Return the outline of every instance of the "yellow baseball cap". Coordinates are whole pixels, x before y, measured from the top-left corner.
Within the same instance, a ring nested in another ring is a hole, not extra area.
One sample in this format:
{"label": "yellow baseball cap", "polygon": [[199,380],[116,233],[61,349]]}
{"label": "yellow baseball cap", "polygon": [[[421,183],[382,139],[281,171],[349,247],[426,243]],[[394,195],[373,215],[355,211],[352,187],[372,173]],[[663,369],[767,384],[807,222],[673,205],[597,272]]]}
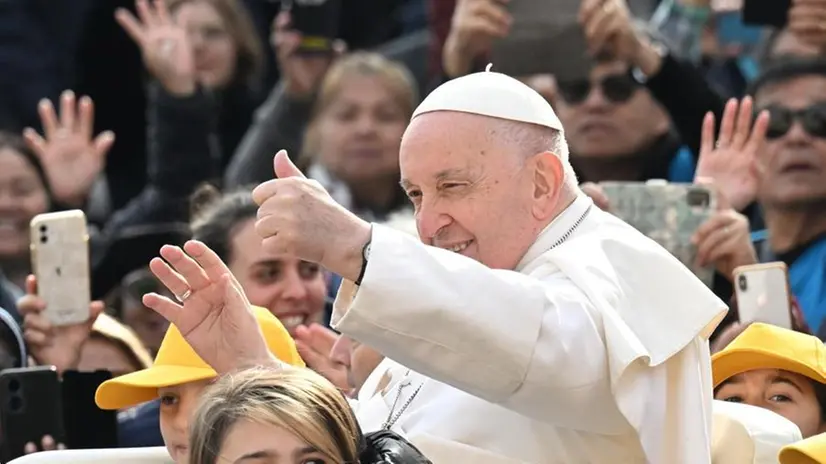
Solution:
{"label": "yellow baseball cap", "polygon": [[733,376],[756,369],[779,369],[796,373],[807,377],[820,383],[826,384],[826,345],[816,337],[765,323],[753,323],[722,350],[712,356],[712,374],[715,388]]}
{"label": "yellow baseball cap", "polygon": [[826,464],[826,434],[819,434],[790,445],[788,445],[781,449],[779,456],[780,464]]}
{"label": "yellow baseball cap", "polygon": [[[158,388],[172,386],[217,377],[217,372],[200,358],[186,341],[180,332],[174,325],[170,325],[162,342],[152,367],[106,381],[98,387],[95,398],[96,404],[102,409],[108,410],[125,408],[156,399],[158,395]],[[253,310],[269,349],[279,360],[297,367],[305,367],[304,363],[297,351],[294,341],[280,321],[266,309],[253,306]]]}

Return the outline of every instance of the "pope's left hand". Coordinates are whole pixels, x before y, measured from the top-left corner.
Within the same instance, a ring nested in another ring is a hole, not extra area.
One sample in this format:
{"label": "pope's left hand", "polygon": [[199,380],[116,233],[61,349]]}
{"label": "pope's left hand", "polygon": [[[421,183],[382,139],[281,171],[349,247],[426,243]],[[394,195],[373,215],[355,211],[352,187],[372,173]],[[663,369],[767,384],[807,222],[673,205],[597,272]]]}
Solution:
{"label": "pope's left hand", "polygon": [[262,238],[264,249],[279,256],[290,257],[315,263],[351,281],[355,281],[359,276],[363,260],[362,252],[371,235],[371,227],[369,223],[359,218],[336,202],[317,181],[307,179],[288,157],[286,151],[280,150],[274,160],[274,169],[277,178],[263,183],[254,189],[253,198],[259,207],[255,229]]}

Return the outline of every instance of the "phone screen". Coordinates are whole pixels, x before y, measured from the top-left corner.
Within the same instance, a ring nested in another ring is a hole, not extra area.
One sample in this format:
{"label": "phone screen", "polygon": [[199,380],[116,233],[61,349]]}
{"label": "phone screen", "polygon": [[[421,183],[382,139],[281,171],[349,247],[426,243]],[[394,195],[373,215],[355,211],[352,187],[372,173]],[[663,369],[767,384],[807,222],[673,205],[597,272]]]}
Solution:
{"label": "phone screen", "polygon": [[791,6],[791,0],[744,0],[742,13],[743,23],[745,24],[761,26],[772,26],[778,28],[784,28],[788,21],[788,12]]}

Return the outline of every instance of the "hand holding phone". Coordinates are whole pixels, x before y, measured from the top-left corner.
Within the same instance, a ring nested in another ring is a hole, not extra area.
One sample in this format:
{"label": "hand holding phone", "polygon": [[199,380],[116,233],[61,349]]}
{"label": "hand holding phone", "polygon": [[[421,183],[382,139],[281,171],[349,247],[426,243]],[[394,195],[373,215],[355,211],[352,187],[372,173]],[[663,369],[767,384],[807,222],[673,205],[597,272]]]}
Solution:
{"label": "hand holding phone", "polygon": [[79,210],[73,210],[54,213],[41,214],[34,217],[30,224],[30,240],[32,267],[38,283],[37,288],[38,295],[45,303],[44,314],[53,326],[65,326],[86,322],[90,316],[89,310],[91,297],[88,234],[85,214]]}
{"label": "hand holding phone", "polygon": [[97,317],[104,309],[103,303],[99,301],[92,302],[87,309],[89,317],[81,323],[63,326],[54,326],[46,314],[46,302],[38,296],[38,282],[34,276],[29,276],[26,282],[26,290],[27,294],[18,301],[17,306],[18,311],[24,319],[23,325],[25,341],[29,348],[29,353],[39,364],[56,366],[58,373],[76,368],[80,358],[80,353],[83,345],[89,337],[93,323]]}
{"label": "hand holding phone", "polygon": [[793,329],[792,316],[791,296],[788,283],[787,268],[784,262],[774,262],[770,263],[741,266],[735,269],[733,274],[740,323],[763,322],[789,329]]}
{"label": "hand holding phone", "polygon": [[2,445],[0,445],[0,461],[8,462],[31,451],[31,443],[42,451],[43,439],[47,435],[51,437],[54,443],[64,443],[64,433],[61,389],[58,375],[53,366],[4,370],[0,375],[0,423],[2,423]]}
{"label": "hand holding phone", "polygon": [[301,42],[299,46],[299,53],[329,53],[333,52],[333,46],[339,32],[339,24],[341,4],[341,0],[282,0],[282,10],[290,13],[291,28],[301,34]]}

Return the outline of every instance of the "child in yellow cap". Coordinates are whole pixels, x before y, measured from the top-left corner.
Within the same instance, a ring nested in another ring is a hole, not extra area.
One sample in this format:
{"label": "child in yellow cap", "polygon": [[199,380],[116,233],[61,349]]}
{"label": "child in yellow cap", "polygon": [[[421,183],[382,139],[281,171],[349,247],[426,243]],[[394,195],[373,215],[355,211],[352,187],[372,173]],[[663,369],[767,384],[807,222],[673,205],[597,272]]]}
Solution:
{"label": "child in yellow cap", "polygon": [[826,431],[826,347],[817,337],[762,323],[753,323],[727,346],[712,357],[712,368],[715,399],[748,404],[770,410],[786,418],[798,426],[804,439]]}
{"label": "child in yellow cap", "polygon": [[[160,427],[164,442],[173,460],[178,463],[186,463],[188,459],[189,419],[204,389],[217,377],[217,373],[198,356],[175,326],[171,325],[167,331],[152,367],[109,380],[100,385],[96,393],[96,404],[103,409],[122,409],[160,398]],[[304,363],[296,350],[295,343],[281,322],[266,309],[255,307],[254,312],[270,350],[278,359],[293,366],[304,367]]]}

